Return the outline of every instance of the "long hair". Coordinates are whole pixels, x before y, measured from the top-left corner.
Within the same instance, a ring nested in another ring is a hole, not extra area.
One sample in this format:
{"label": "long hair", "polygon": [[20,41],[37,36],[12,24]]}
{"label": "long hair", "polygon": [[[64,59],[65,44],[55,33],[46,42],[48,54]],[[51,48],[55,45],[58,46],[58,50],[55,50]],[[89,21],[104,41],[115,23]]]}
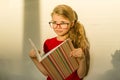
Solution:
{"label": "long hair", "polygon": [[86,73],[85,74],[87,75],[89,70],[90,60],[89,49],[90,47],[88,39],[87,39],[85,30],[83,25],[78,21],[78,17],[76,12],[70,7],[66,5],[59,5],[54,8],[52,14],[51,15],[52,17],[54,13],[58,14],[68,19],[69,20],[71,20],[69,21],[74,23],[74,24],[70,29],[68,33],[68,37],[71,39],[73,44],[75,48],[82,48],[83,52],[84,50],[86,61]]}

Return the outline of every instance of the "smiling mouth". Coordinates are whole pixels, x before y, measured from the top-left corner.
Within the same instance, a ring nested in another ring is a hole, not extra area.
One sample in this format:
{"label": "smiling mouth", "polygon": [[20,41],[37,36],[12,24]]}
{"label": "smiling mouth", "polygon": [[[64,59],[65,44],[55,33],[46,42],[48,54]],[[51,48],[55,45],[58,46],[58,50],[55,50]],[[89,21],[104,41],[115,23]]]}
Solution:
{"label": "smiling mouth", "polygon": [[62,32],[62,30],[56,30],[56,32]]}
{"label": "smiling mouth", "polygon": [[57,31],[55,32],[61,33],[63,31]]}

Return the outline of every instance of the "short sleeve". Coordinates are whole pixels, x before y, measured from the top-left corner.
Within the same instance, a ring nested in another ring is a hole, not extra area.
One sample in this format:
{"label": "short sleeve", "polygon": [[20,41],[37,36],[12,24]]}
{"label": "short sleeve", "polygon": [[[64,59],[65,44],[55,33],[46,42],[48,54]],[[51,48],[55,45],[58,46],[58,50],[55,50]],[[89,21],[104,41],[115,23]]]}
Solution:
{"label": "short sleeve", "polygon": [[50,50],[48,50],[47,41],[45,41],[43,47],[44,52],[46,53]]}

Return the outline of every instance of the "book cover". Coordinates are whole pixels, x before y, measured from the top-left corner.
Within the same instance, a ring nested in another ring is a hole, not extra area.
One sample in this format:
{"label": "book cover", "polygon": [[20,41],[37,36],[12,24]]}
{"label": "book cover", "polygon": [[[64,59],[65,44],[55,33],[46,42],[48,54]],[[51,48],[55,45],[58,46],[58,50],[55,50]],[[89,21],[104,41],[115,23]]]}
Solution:
{"label": "book cover", "polygon": [[49,77],[53,80],[63,80],[65,79],[77,69],[79,64],[78,63],[77,58],[73,57],[70,57],[70,53],[74,48],[72,43],[70,39],[68,39],[66,40],[56,47],[47,53],[42,57],[41,58],[40,63],[41,61],[41,63],[47,71],[49,73]]}

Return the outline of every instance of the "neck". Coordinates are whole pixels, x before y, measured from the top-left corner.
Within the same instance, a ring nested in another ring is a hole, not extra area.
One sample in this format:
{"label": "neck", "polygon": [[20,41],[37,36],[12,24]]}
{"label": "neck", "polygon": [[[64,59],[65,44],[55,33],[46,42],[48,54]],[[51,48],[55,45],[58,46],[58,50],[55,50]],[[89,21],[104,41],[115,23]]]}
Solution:
{"label": "neck", "polygon": [[57,36],[57,40],[62,41],[66,40],[68,37],[68,35],[64,35],[66,36]]}

